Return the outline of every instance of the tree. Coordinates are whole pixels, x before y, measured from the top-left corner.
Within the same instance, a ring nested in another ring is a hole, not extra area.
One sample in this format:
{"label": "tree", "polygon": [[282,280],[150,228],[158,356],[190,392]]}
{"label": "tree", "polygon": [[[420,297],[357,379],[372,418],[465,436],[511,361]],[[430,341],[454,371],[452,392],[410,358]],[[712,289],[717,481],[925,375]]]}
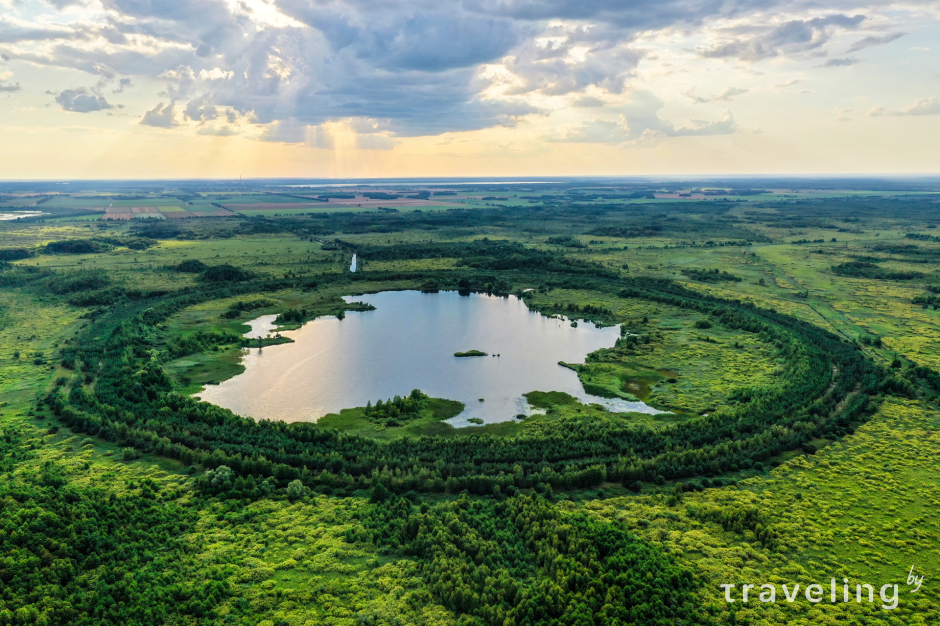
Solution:
{"label": "tree", "polygon": [[373,487],[371,491],[370,498],[370,503],[378,503],[385,502],[389,495],[389,493],[387,489],[381,482],[377,482]]}
{"label": "tree", "polygon": [[303,484],[299,479],[295,479],[288,484],[287,493],[288,498],[293,501],[299,499],[304,496],[306,490]]}

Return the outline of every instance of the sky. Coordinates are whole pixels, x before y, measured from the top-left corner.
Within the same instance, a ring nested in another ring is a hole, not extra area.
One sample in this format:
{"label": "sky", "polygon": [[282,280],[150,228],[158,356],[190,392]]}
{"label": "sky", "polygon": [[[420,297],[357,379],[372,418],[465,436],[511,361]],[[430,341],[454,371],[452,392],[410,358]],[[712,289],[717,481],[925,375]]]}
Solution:
{"label": "sky", "polygon": [[477,176],[940,173],[940,1],[765,0],[0,0],[0,179]]}

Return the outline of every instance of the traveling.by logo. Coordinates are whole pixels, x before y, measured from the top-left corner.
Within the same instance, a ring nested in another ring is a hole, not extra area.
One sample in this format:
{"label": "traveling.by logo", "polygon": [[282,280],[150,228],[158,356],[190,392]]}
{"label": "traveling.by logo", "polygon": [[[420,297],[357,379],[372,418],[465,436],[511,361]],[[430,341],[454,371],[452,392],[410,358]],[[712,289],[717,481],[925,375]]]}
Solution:
{"label": "traveling.by logo", "polygon": [[[866,602],[875,603],[875,586],[865,583],[856,584],[852,587],[847,578],[843,578],[841,586],[837,583],[837,579],[832,578],[828,587],[828,599],[830,603]],[[738,585],[734,584],[724,584],[718,585],[724,590],[726,603],[757,601],[764,603],[775,603],[777,599],[777,586],[769,583],[759,585],[753,584],[741,584],[741,592],[735,597]],[[785,584],[781,585],[783,595],[787,602],[792,603],[802,596],[810,603],[824,602],[825,592],[823,585],[814,583],[805,586],[801,595],[801,585],[796,583],[791,586]],[[899,604],[899,584],[888,583],[881,586],[878,593],[882,610],[895,610]],[[907,586],[912,587],[910,593],[917,593],[924,581],[924,576],[917,576],[912,565],[907,578]]]}

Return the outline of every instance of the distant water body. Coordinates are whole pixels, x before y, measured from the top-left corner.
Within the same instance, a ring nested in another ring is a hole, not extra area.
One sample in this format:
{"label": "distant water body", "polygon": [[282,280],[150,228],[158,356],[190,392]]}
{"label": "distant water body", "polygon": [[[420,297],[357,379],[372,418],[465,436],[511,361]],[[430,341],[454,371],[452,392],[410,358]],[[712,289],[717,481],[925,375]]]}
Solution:
{"label": "distant water body", "polygon": [[45,213],[41,211],[20,211],[13,213],[0,213],[0,221],[4,221],[11,220],[40,216]]}
{"label": "distant water body", "polygon": [[[448,181],[435,180],[430,182],[422,182],[421,185],[430,187],[435,186],[478,185],[505,185],[524,184],[528,185],[547,184],[551,184],[557,181],[510,180],[492,180],[470,181],[457,179]],[[287,185],[284,187],[293,188],[346,187],[411,187],[415,185],[415,182],[394,181],[388,182],[364,182],[336,183],[328,182],[304,184]]]}
{"label": "distant water body", "polygon": [[[428,294],[415,291],[394,291],[345,298],[373,304],[375,311],[348,312],[342,321],[330,316],[310,321],[298,330],[280,333],[294,339],[295,343],[249,349],[244,358],[245,372],[218,385],[207,387],[198,397],[252,418],[287,421],[313,421],[326,414],[407,393],[416,388],[432,396],[462,401],[467,409],[449,422],[464,427],[472,417],[491,423],[513,419],[516,415],[532,413],[522,394],[532,391],[564,391],[586,402],[598,402],[613,410],[660,413],[644,403],[602,398],[586,394],[575,373],[557,362],[581,363],[589,352],[612,346],[619,335],[618,327],[597,328],[585,322],[573,328],[567,320],[550,318],[529,310],[521,299],[473,294],[464,297],[455,292]],[[252,322],[252,337],[270,330],[274,316],[264,316]],[[482,350],[491,356],[454,358],[455,351]]]}
{"label": "distant water body", "polygon": [[350,272],[351,272],[355,273],[357,269],[357,255],[353,254],[351,263],[350,268]]}

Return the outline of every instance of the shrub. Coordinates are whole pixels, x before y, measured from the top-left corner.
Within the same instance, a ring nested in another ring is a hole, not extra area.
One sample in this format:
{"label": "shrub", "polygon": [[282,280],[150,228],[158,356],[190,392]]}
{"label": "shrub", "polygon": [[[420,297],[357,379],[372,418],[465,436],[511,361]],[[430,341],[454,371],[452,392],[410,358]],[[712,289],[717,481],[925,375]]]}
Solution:
{"label": "shrub", "polygon": [[185,260],[172,267],[172,269],[178,272],[189,273],[200,273],[206,270],[209,267],[204,263],[198,260],[189,259],[191,260]]}
{"label": "shrub", "polygon": [[227,264],[208,267],[202,274],[202,279],[211,282],[240,282],[248,279],[252,276],[247,272],[239,268]]}

